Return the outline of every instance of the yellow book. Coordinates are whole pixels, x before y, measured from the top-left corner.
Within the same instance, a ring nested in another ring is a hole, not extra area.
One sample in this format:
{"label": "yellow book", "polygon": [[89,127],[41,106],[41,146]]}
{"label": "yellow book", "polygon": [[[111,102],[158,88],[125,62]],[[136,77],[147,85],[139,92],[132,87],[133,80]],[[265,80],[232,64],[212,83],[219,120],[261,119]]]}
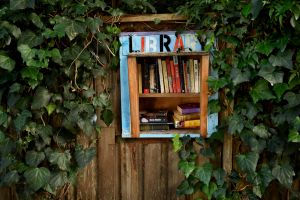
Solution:
{"label": "yellow book", "polygon": [[179,114],[181,113],[177,110],[174,110],[173,112],[175,117],[180,121],[191,120],[196,119],[200,119],[200,113],[198,113],[184,114],[185,115]]}
{"label": "yellow book", "polygon": [[199,128],[200,126],[200,119],[189,120],[181,121],[174,116],[173,115],[174,124],[175,128]]}

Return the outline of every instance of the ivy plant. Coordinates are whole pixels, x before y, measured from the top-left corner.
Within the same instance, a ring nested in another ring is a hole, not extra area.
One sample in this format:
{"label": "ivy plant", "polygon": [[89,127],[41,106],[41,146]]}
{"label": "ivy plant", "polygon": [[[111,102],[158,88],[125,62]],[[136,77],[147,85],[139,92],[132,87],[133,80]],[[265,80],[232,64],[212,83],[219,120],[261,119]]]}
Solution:
{"label": "ivy plant", "polygon": [[[287,190],[290,199],[299,199],[299,190],[292,185],[299,180],[299,156],[300,142],[299,138],[300,96],[300,37],[300,2],[295,0],[284,0],[264,1],[260,0],[246,1],[219,0],[215,1],[190,0],[177,9],[179,13],[189,16],[190,22],[194,22],[199,29],[198,38],[212,54],[212,66],[218,73],[218,78],[210,77],[208,81],[210,87],[214,92],[222,91],[226,97],[226,101],[220,102],[221,111],[230,110],[228,117],[223,117],[217,132],[208,139],[198,139],[194,141],[190,138],[185,137],[181,139],[177,138],[175,144],[180,156],[179,169],[185,174],[185,179],[177,189],[178,194],[192,194],[198,191],[202,191],[208,199],[259,199],[267,197],[270,185],[277,185],[277,188]],[[236,145],[236,151],[233,157],[235,167],[230,173],[226,173],[220,166],[212,164],[215,157],[213,148],[222,141],[224,133],[232,134]],[[200,166],[196,164],[196,157],[200,154],[207,157],[211,160]],[[195,142],[202,147],[201,152],[197,152],[193,147]],[[215,107],[216,102],[212,102]]]}
{"label": "ivy plant", "polygon": [[97,117],[109,125],[113,119],[109,90],[109,86],[104,85],[102,93],[95,90],[95,79],[106,79],[108,73],[117,68],[119,43],[117,39],[119,28],[114,25],[104,25],[98,14],[114,12],[104,1],[98,0],[93,1],[87,0],[78,1],[66,0],[43,0],[39,1],[29,0],[11,0],[2,2],[0,8],[0,186],[15,186],[20,198],[29,199],[41,194],[48,198],[53,197],[63,190],[66,185],[74,182],[77,172],[91,161],[96,153],[95,147],[84,147],[77,143],[78,134],[86,134],[93,145],[92,136],[101,129],[96,125]]}

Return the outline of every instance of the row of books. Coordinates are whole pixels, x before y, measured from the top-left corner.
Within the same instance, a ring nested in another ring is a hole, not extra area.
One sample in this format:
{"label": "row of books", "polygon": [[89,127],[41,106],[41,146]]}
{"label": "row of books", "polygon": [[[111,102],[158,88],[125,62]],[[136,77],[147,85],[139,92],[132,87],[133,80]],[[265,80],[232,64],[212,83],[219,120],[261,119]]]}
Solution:
{"label": "row of books", "polygon": [[168,130],[171,128],[199,128],[200,126],[200,112],[199,103],[191,103],[187,104],[182,104],[177,106],[177,109],[171,112],[165,110],[161,111],[144,111],[140,112],[140,130],[142,131],[155,130]]}
{"label": "row of books", "polygon": [[158,58],[154,60],[148,59],[144,59],[142,63],[138,63],[139,79],[139,94],[146,93],[200,93],[200,60],[194,59],[187,59],[182,57],[174,56],[172,57]]}

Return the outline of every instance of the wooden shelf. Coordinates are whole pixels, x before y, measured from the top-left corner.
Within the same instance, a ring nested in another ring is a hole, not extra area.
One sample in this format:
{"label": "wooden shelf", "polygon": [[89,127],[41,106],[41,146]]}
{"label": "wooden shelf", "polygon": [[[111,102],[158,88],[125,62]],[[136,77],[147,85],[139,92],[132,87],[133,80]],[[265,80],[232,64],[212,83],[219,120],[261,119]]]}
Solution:
{"label": "wooden shelf", "polygon": [[191,98],[195,97],[196,98],[200,98],[200,94],[198,93],[151,93],[147,94],[139,94],[139,97],[142,98]]}
{"label": "wooden shelf", "polygon": [[144,131],[140,131],[140,134],[157,134],[158,132],[164,134],[200,134],[200,133],[199,129],[172,129],[170,130],[158,130]]}

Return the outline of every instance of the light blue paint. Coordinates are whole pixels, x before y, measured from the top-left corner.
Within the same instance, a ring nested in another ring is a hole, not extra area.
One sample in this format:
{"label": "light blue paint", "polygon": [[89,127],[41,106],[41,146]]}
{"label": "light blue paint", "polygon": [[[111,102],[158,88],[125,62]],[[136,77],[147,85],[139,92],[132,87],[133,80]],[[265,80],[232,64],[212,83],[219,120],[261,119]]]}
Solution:
{"label": "light blue paint", "polygon": [[[145,52],[159,52],[160,48],[160,35],[164,34],[170,36],[171,42],[169,46],[172,52],[176,39],[175,35],[175,31],[168,31],[166,32],[125,32],[121,33],[119,39],[121,44],[120,51],[120,76],[121,98],[121,109],[122,131],[122,138],[131,138],[131,134],[130,101],[129,93],[128,72],[128,68],[127,57],[129,53],[129,35],[133,36],[132,37],[132,47],[133,51],[141,51],[141,37],[144,36],[145,38],[145,45],[150,45],[154,48],[149,48],[145,46]],[[198,40],[195,36],[195,32],[190,31],[180,33],[183,40],[184,45],[185,49],[190,48],[194,51],[201,51],[202,49],[200,44]],[[216,127],[218,123],[218,113],[208,115],[208,136],[209,136],[216,131]],[[175,136],[175,134],[170,134],[158,132],[157,134],[147,134],[141,133],[139,138],[171,138]],[[189,135],[192,137],[200,137],[200,134],[190,133],[192,134],[186,133],[188,134],[180,134],[183,135]],[[218,93],[209,97],[212,99],[218,99]],[[165,52],[167,51],[164,46],[163,51]]]}

